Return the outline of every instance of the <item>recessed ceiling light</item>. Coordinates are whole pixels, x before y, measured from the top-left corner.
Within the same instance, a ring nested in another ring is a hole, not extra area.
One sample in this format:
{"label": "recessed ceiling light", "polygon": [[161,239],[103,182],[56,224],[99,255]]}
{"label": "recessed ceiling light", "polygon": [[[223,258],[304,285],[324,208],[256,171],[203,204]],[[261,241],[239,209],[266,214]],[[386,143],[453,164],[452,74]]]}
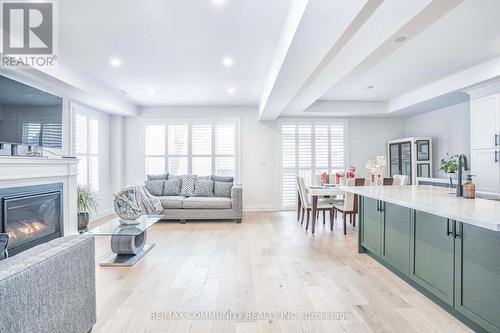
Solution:
{"label": "recessed ceiling light", "polygon": [[374,88],[374,86],[373,85],[370,85],[366,86],[366,90],[367,88],[369,90]]}
{"label": "recessed ceiling light", "polygon": [[236,90],[234,89],[236,88],[231,88],[233,87],[229,88],[228,87],[227,92],[230,94],[234,94]]}
{"label": "recessed ceiling light", "polygon": [[227,67],[231,67],[234,63],[234,61],[231,57],[227,56],[225,57],[224,57],[222,61],[223,65]]}
{"label": "recessed ceiling light", "polygon": [[111,65],[114,67],[120,67],[122,64],[121,60],[117,58],[112,58],[110,61]]}
{"label": "recessed ceiling light", "polygon": [[225,4],[225,0],[212,0],[212,3],[217,6],[221,6]]}
{"label": "recessed ceiling light", "polygon": [[155,94],[156,90],[152,88],[148,88],[147,91],[147,93],[153,95],[151,94]]}
{"label": "recessed ceiling light", "polygon": [[407,39],[407,37],[405,36],[401,36],[397,37],[394,41],[397,43],[400,43],[406,41]]}

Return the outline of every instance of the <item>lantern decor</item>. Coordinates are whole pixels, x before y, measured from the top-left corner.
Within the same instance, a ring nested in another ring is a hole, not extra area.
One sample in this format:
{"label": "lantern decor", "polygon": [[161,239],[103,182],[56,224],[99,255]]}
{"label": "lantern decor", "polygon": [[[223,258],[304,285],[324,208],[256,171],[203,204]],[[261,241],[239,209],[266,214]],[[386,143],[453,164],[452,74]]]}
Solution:
{"label": "lantern decor", "polygon": [[385,157],[386,156],[376,156],[376,160],[371,160],[367,161],[366,165],[366,169],[370,172],[370,177],[371,185],[382,185],[381,177],[385,168],[387,164]]}
{"label": "lantern decor", "polygon": [[327,172],[326,171],[322,173],[320,177],[321,179],[321,183],[322,185],[330,183],[329,182],[329,176]]}

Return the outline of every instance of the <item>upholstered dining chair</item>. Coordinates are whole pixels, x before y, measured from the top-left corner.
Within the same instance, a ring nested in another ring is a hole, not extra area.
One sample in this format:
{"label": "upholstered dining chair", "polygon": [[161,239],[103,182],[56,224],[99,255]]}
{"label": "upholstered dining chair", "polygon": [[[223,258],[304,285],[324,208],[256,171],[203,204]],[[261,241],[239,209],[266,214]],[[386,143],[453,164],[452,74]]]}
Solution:
{"label": "upholstered dining chair", "polygon": [[[333,204],[333,220],[337,219],[336,218],[337,212],[342,213],[343,219],[343,229],[345,235],[346,233],[346,228],[347,224],[346,223],[348,213],[352,221],[352,216],[355,212],[355,193],[346,192],[344,196],[344,201],[340,204]],[[356,182],[356,178],[346,178],[346,186],[355,186]],[[331,221],[331,230],[333,230],[333,221]]]}
{"label": "upholstered dining chair", "polygon": [[383,178],[383,186],[392,186],[394,182],[394,179],[392,178]]}
{"label": "upholstered dining chair", "polygon": [[[302,213],[301,224],[303,224],[305,214],[307,214],[306,230],[308,230],[309,224],[311,217],[312,205],[307,194],[304,178],[299,176],[298,178],[297,176],[299,195],[301,200],[302,206]],[[322,212],[330,211],[330,220],[333,224],[333,204],[332,204],[325,200],[318,200],[317,209],[319,211],[324,211]],[[316,223],[317,217],[313,215],[312,219],[313,219],[312,223]],[[325,224],[325,214],[323,214],[323,220]]]}
{"label": "upholstered dining chair", "polygon": [[[349,215],[350,217],[350,221],[353,227],[357,226],[356,225],[356,217],[359,211],[359,197],[356,193],[354,196],[354,213]],[[367,179],[365,178],[355,178],[355,182],[354,186],[365,186],[367,181]]]}
{"label": "upholstered dining chair", "polygon": [[406,175],[394,175],[394,180],[393,185],[399,185],[401,186],[408,185],[409,177]]}

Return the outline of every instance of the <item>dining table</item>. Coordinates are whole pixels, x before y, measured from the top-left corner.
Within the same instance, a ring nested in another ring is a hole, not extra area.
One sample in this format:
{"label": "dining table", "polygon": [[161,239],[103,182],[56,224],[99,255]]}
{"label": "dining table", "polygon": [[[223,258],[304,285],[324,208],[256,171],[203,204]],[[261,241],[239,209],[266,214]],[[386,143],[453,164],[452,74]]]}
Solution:
{"label": "dining table", "polygon": [[[311,196],[312,202],[312,215],[313,221],[315,221],[317,210],[318,202],[318,198],[321,197],[331,196],[344,195],[344,193],[341,189],[341,186],[336,184],[326,184],[322,185],[306,185],[307,194]],[[312,228],[311,230],[313,234],[315,231],[315,227],[316,223],[312,223]]]}

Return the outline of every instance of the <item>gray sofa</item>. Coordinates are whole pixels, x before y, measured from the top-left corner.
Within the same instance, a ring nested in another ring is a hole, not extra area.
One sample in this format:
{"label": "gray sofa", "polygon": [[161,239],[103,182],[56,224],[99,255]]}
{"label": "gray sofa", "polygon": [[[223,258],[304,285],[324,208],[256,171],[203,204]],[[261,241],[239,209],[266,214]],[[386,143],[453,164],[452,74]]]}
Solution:
{"label": "gray sofa", "polygon": [[94,238],[90,236],[77,235],[59,238],[32,248],[17,255],[0,261],[0,333],[30,333],[35,332],[68,333],[72,332],[79,333],[89,332],[96,322],[95,258]]}
{"label": "gray sofa", "polygon": [[[197,196],[169,195],[156,195],[159,193],[150,193],[159,198],[163,208],[164,220],[179,220],[182,224],[189,220],[232,220],[240,224],[242,220],[242,186],[233,184],[230,190],[230,196],[221,197],[216,195],[207,197]],[[148,180],[160,180],[161,176],[156,175],[154,176],[148,176]],[[232,177],[224,177],[210,176],[214,179],[227,179],[233,182]],[[168,180],[169,174],[163,176]]]}

